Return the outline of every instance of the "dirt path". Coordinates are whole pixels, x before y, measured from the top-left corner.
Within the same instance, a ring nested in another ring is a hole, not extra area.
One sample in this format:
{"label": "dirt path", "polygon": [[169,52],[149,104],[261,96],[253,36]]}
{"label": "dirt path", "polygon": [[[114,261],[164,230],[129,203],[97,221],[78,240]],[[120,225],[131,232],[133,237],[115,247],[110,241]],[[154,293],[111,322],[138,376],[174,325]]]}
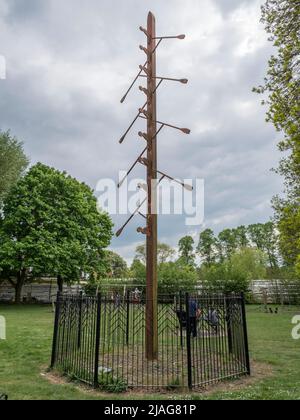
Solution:
{"label": "dirt path", "polygon": [[[273,368],[267,364],[259,363],[252,361],[252,377],[245,377],[231,381],[223,382],[202,388],[197,391],[190,392],[187,390],[183,390],[171,392],[160,392],[154,393],[150,391],[140,390],[142,391],[129,391],[122,394],[117,394],[121,397],[129,399],[142,399],[142,395],[149,397],[153,396],[153,398],[158,397],[165,399],[191,400],[194,396],[198,395],[208,396],[217,392],[232,392],[241,390],[262,380],[273,375]],[[81,392],[92,397],[97,397],[100,399],[107,399],[110,395],[112,399],[116,395],[96,391],[84,385],[74,384],[74,387]],[[68,383],[67,379],[54,372],[44,372],[40,375],[54,385],[62,385]]]}

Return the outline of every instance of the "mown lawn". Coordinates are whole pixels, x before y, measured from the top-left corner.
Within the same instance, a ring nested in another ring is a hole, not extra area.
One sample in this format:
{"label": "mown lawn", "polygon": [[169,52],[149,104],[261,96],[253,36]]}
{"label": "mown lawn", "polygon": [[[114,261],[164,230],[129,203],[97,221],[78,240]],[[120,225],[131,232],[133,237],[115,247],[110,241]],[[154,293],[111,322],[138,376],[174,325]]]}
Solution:
{"label": "mown lawn", "polygon": [[[74,383],[51,383],[43,374],[49,364],[50,359],[53,323],[53,315],[50,307],[30,306],[23,306],[17,307],[0,305],[0,315],[5,316],[7,324],[7,341],[0,341],[0,393],[7,393],[10,399],[32,400],[61,399],[65,400],[100,399],[157,399],[176,398],[174,394],[168,395],[135,395],[130,394],[120,395],[107,395],[90,392]],[[228,386],[228,390],[224,389],[204,395],[178,395],[178,398],[201,399],[300,399],[300,341],[293,340],[291,336],[293,315],[300,314],[296,307],[292,312],[282,312],[278,315],[274,315],[262,313],[257,307],[248,307],[248,316],[251,356],[255,361],[270,364],[273,369],[273,375],[259,380],[254,383],[248,384],[240,389],[231,390],[232,383]]]}
{"label": "mown lawn", "polygon": [[209,397],[209,399],[246,399],[283,400],[300,400],[300,340],[294,340],[292,337],[292,319],[296,314],[300,314],[300,309],[296,308],[288,311],[284,310],[278,315],[265,314],[256,307],[248,307],[248,323],[250,343],[251,358],[258,362],[270,364],[273,369],[273,374],[265,379],[261,380],[238,391],[231,392],[213,393]]}

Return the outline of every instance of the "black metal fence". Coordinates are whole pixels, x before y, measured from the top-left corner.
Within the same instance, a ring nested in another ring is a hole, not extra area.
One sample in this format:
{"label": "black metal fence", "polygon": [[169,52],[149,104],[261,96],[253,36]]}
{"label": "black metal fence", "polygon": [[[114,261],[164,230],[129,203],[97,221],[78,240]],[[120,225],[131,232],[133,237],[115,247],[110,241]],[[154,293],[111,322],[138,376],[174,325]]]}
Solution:
{"label": "black metal fence", "polygon": [[250,374],[250,367],[245,310],[245,303],[243,295],[197,295],[183,294],[159,298],[158,313],[158,335],[159,349],[157,361],[146,360],[145,341],[146,324],[145,313],[145,299],[128,293],[125,298],[119,295],[90,297],[84,296],[66,296],[58,295],[56,310],[52,357],[51,367],[59,370],[63,373],[95,387],[111,390],[131,388],[165,389],[188,388],[193,389],[217,382]]}

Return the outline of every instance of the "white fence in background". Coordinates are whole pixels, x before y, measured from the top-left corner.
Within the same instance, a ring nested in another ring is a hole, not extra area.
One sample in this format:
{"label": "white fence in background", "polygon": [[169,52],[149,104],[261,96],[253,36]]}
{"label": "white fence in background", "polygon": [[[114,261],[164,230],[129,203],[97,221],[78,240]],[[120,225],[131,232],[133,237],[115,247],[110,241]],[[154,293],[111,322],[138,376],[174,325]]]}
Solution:
{"label": "white fence in background", "polygon": [[[256,280],[251,282],[250,291],[251,299],[253,303],[269,304],[273,303],[280,304],[300,304],[300,282],[289,282],[278,280]],[[26,303],[40,303],[47,304],[52,303],[58,291],[56,279],[52,279],[50,280],[44,279],[44,281],[25,285],[22,292],[22,301]],[[8,282],[0,283],[0,302],[10,303],[14,301],[15,291],[13,287]],[[111,279],[111,286],[106,280],[105,285],[107,290],[117,288],[132,288],[137,286],[132,286],[132,280],[128,279]],[[83,290],[83,286],[79,284],[70,286],[64,285],[64,293],[73,294],[77,294]]]}
{"label": "white fence in background", "polygon": [[[39,303],[46,304],[51,303],[57,294],[58,290],[56,280],[52,280],[47,283],[36,283],[28,284],[23,287],[21,298],[22,302],[35,303]],[[0,302],[10,303],[14,302],[15,294],[15,289],[7,282],[3,282],[5,283],[0,284]],[[82,290],[82,286],[76,284],[76,285],[69,286],[65,285],[64,288],[64,293],[74,294],[78,294]]]}
{"label": "white fence in background", "polygon": [[252,294],[252,298],[254,303],[269,304],[274,303],[283,305],[288,304],[300,304],[300,281],[298,280],[293,281],[273,280],[257,280],[251,282],[251,286],[250,289]]}

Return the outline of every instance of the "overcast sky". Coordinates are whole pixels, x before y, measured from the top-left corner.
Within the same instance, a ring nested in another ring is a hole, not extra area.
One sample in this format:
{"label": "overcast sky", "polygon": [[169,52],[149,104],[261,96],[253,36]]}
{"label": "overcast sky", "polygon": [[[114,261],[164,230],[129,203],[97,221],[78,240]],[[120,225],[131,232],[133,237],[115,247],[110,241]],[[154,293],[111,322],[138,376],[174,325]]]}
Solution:
{"label": "overcast sky", "polygon": [[[252,87],[262,82],[272,49],[260,20],[261,0],[87,0],[0,0],[0,55],[5,57],[7,65],[7,80],[0,80],[0,129],[8,129],[22,141],[32,164],[39,161],[63,170],[94,188],[101,177],[117,179],[119,169],[126,170],[144,146],[136,135],[139,125],[131,133],[121,147],[118,140],[145,99],[136,87],[125,104],[121,105],[120,100],[145,56],[137,47],[145,42],[145,37],[138,29],[140,25],[145,26],[149,8],[156,15],[158,35],[187,34],[186,41],[167,41],[160,46],[158,58],[158,71],[160,75],[189,78],[189,85],[165,84],[158,93],[160,119],[191,128],[192,134],[188,136],[166,129],[159,139],[159,169],[181,178],[205,178],[205,224],[194,228],[186,227],[182,218],[176,216],[160,217],[160,240],[175,246],[183,235],[192,234],[197,242],[201,229],[209,226],[217,232],[226,227],[267,221],[272,214],[270,198],[281,191],[281,180],[269,170],[278,164],[279,154],[276,148],[278,137],[271,125],[265,123],[265,110],[260,104],[261,98],[251,92]],[[136,245],[145,239],[135,233],[142,220],[135,220],[121,238],[113,240],[112,247],[128,260],[132,259]],[[125,216],[113,217],[116,227],[124,222]],[[133,176],[142,176],[141,170],[137,170]]]}

